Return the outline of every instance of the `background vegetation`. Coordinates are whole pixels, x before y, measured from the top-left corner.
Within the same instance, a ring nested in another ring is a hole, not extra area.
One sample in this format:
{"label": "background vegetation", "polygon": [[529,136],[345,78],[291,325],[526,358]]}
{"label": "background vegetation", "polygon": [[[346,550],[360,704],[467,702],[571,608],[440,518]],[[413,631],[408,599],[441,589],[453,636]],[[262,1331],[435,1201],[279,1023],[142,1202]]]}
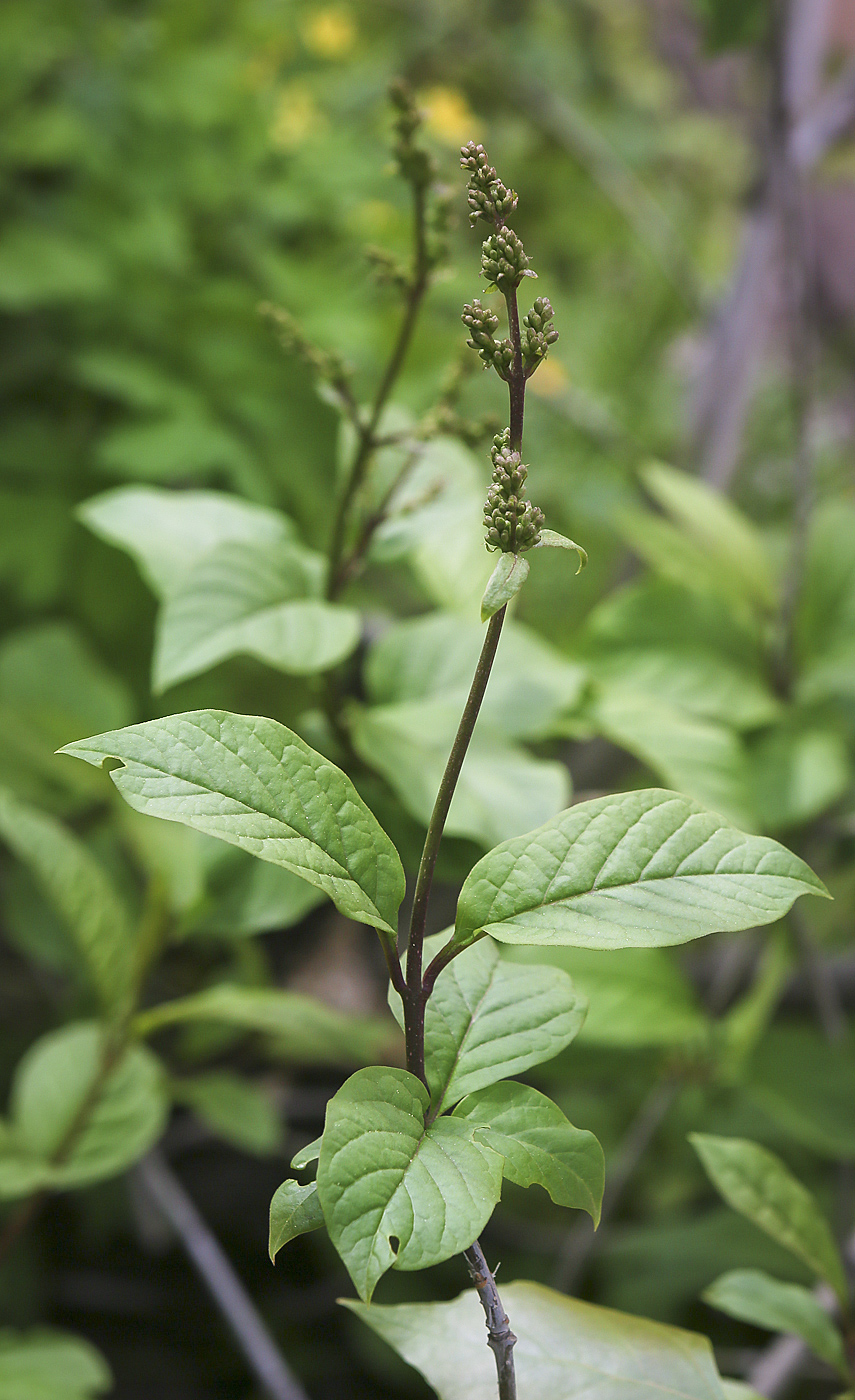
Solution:
{"label": "background vegetation", "polygon": [[[855,988],[851,925],[855,874],[855,507],[851,473],[855,192],[851,141],[855,6],[702,0],[430,0],[318,5],[286,0],[8,0],[0,9],[0,784],[27,808],[60,820],[120,889],[131,918],[165,911],[166,943],[144,998],[157,1003],[220,982],[306,993],[340,1013],[290,1040],[205,1021],[158,1034],[172,1103],[161,1151],[234,1262],[283,1351],[313,1396],[418,1397],[422,1382],[334,1301],[351,1288],[330,1245],[311,1235],[268,1264],[266,1208],[293,1152],[320,1132],[327,1097],[378,1045],[399,1058],[374,936],[293,885],[265,885],[253,869],[112,803],[98,774],[52,754],[60,743],[145,718],[203,706],[271,715],[324,746],[318,685],[242,655],[153,690],[157,566],[77,506],[121,485],[221,490],[291,515],[308,545],[324,549],[347,432],[304,358],[282,347],[260,303],[287,307],[311,341],[351,362],[359,399],[368,398],[395,332],[400,304],[366,247],[408,256],[410,209],[389,161],[388,81],[405,74],[428,114],[427,132],[454,210],[447,267],[432,289],[388,417],[389,432],[412,432],[457,372],[463,433],[435,440],[408,508],[389,526],[345,600],[364,610],[364,652],[398,616],[475,614],[482,565],[469,548],[490,470],[473,424],[503,419],[502,387],[462,358],[461,304],[477,293],[477,241],[467,227],[458,145],[479,139],[520,196],[519,228],[554,305],[561,340],[531,385],[525,452],[533,495],[552,526],[586,545],[590,567],[577,579],[558,550],[536,559],[514,617],[550,649],[496,674],[507,708],[499,758],[486,759],[441,861],[450,910],[458,882],[483,848],[548,816],[570,775],[576,796],[657,784],[681,790],[746,828],[778,836],[821,874],[836,902],[804,901],[785,924],[666,951],[556,954],[591,1003],[578,1043],[532,1077],[605,1144],[608,1216],[595,1241],[585,1220],[508,1186],[486,1241],[505,1278],[535,1278],[601,1303],[708,1332],[726,1375],[748,1374],[769,1333],[728,1320],[699,1296],[723,1270],[758,1267],[801,1283],[811,1274],[715,1197],[686,1139],[690,1131],[750,1137],[775,1149],[817,1194],[842,1241],[852,1232],[855,1074],[847,1017]],[[109,1360],[120,1400],[250,1396],[253,1379],[139,1173],[121,1161],[108,1179],[47,1200],[0,1262],[0,1316],[16,1329],[49,1324],[90,1338]],[[36,1038],[92,1012],[82,965],[46,871],[20,859],[21,817],[0,809],[0,1073],[5,1085]],[[365,676],[349,662],[350,724],[361,789],[415,862],[425,819],[417,789],[446,740],[442,708],[411,717],[378,648]],[[427,1275],[390,1275],[379,1300],[455,1296],[464,1281],[455,1261]],[[804,1395],[834,1394],[832,1372],[808,1361],[798,1382]]]}

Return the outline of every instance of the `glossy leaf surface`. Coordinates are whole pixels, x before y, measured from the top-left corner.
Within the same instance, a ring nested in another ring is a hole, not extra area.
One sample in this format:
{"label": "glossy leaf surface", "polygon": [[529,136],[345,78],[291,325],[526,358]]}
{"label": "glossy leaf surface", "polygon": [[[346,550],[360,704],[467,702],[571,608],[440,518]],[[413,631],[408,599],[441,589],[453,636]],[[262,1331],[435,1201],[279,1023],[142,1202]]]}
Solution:
{"label": "glossy leaf surface", "polygon": [[403,1070],[375,1068],[358,1071],[329,1102],[318,1167],[317,1188],[328,1231],[361,1297],[368,1302],[378,1281],[391,1266],[414,1271],[440,1262],[470,1246],[488,1219],[501,1195],[502,1157],[475,1139],[470,1125],[445,1116],[426,1126],[430,1095],[418,1079]]}
{"label": "glossy leaf surface", "polygon": [[484,931],[503,941],[523,943],[565,943],[596,948],[652,946],[686,942],[712,932],[741,929],[767,923],[785,913],[801,893],[825,894],[824,885],[803,862],[773,840],[742,834],[718,816],[671,792],[653,789],[600,798],[569,809],[531,834],[502,844],[476,863],[460,894],[455,938],[465,944]]}
{"label": "glossy leaf surface", "polygon": [[123,763],[109,775],[124,798],[139,811],[184,824],[238,846],[263,859],[284,866],[326,892],[344,915],[395,933],[398,907],[404,894],[404,875],[396,850],[347,777],[290,730],[272,720],[217,711],[198,711],[152,721],[67,745],[62,751],[99,767],[112,758]]}

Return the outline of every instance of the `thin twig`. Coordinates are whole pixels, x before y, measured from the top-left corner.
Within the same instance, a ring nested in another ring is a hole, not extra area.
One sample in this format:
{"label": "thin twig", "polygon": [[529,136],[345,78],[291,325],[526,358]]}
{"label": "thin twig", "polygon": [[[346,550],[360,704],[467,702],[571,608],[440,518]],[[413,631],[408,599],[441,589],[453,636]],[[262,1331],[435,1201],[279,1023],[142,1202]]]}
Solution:
{"label": "thin twig", "polygon": [[158,1152],[152,1152],[134,1169],[138,1181],[175,1232],[230,1328],[261,1388],[271,1400],[308,1400],[307,1394],[286,1363],[222,1248],[179,1181]]}
{"label": "thin twig", "polygon": [[493,1276],[487,1264],[480,1243],[477,1241],[463,1253],[473,1283],[476,1287],[485,1316],[488,1335],[488,1345],[493,1352],[496,1362],[499,1400],[516,1400],[517,1394],[513,1352],[517,1339],[510,1326],[510,1322],[502,1304]]}

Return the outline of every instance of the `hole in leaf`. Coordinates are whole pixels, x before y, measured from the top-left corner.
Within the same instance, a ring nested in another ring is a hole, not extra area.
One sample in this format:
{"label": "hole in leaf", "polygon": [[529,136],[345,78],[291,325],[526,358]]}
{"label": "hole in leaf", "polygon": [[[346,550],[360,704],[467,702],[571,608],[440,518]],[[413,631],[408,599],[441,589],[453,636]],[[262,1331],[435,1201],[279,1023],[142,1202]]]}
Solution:
{"label": "hole in leaf", "polygon": [[389,1236],[389,1243],[394,1254],[397,1255],[400,1248],[400,1239],[395,1236]]}

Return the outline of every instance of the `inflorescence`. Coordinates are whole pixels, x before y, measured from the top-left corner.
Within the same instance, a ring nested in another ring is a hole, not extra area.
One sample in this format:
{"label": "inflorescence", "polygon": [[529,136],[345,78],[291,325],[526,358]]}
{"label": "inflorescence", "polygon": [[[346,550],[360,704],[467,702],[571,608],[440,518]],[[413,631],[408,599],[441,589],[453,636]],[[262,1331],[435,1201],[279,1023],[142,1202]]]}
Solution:
{"label": "inflorescence", "polygon": [[524,497],[527,468],[521,461],[520,454],[510,449],[508,428],[495,437],[491,451],[493,474],[484,510],[487,549],[521,553],[537,545],[544,522],[543,512]]}

